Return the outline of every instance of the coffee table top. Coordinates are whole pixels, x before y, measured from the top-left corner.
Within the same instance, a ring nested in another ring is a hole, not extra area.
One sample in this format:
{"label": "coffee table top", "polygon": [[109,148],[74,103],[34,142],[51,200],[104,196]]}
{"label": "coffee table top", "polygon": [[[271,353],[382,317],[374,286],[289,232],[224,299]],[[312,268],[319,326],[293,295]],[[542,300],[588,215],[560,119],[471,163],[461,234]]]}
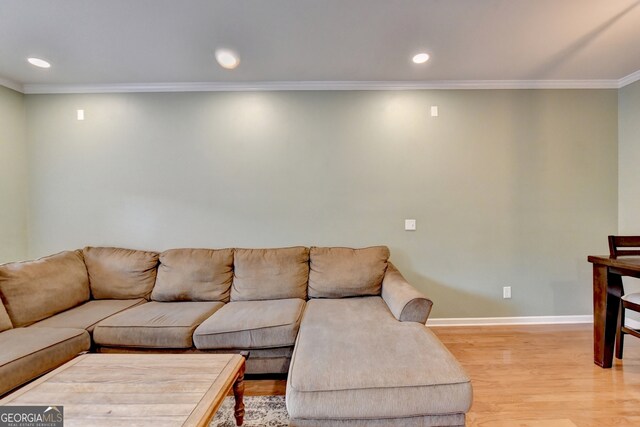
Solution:
{"label": "coffee table top", "polygon": [[64,426],[114,426],[118,425],[155,426],[196,426],[207,425],[234,383],[244,363],[244,358],[236,354],[86,354],[77,357],[64,365],[16,391],[0,401],[0,405],[33,405],[64,406]]}

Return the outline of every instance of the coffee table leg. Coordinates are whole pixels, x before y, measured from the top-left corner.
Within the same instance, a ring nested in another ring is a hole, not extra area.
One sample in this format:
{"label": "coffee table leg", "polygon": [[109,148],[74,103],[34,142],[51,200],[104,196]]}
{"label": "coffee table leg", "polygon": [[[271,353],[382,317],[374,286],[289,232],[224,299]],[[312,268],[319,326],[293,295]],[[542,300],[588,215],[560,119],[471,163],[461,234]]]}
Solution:
{"label": "coffee table leg", "polygon": [[243,364],[238,374],[238,376],[233,386],[233,390],[235,399],[235,410],[236,426],[242,426],[245,413],[245,409],[243,400],[245,387],[244,385],[244,381],[245,365]]}

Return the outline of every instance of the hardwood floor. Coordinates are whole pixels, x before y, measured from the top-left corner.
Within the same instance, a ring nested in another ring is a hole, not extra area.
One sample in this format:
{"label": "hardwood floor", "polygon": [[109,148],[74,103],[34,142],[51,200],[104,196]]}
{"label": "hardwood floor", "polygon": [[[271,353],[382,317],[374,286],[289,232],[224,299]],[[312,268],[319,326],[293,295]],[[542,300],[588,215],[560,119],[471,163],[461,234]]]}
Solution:
{"label": "hardwood floor", "polygon": [[548,426],[569,427],[640,426],[640,340],[627,339],[624,361],[615,361],[612,369],[602,369],[593,363],[592,325],[549,325],[545,326],[511,326],[458,328],[433,328],[437,335],[461,362],[471,377],[474,388],[474,403],[466,421],[471,426],[513,426],[544,427]]}
{"label": "hardwood floor", "polygon": [[247,375],[249,376],[245,376],[245,396],[281,395],[285,395],[286,385],[286,379],[274,379],[272,378],[255,380],[255,376]]}
{"label": "hardwood floor", "polygon": [[[474,403],[467,417],[467,426],[518,427],[583,427],[640,426],[640,340],[629,336],[625,341],[625,357],[623,361],[615,360],[613,368],[605,370],[593,364],[593,350],[592,325],[545,325],[533,326],[441,327],[432,329],[463,365],[472,379],[474,390]],[[263,395],[284,394],[286,385],[285,380],[247,380],[246,395]]]}

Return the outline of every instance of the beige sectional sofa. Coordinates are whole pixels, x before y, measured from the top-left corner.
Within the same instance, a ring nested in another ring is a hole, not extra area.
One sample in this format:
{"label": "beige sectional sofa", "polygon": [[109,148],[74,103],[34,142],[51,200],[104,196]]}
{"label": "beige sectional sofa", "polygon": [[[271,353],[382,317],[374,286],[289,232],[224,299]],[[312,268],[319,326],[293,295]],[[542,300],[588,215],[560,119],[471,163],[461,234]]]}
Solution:
{"label": "beige sectional sofa", "polygon": [[454,357],[424,325],[433,304],[406,281],[390,261],[387,247],[373,247],[365,249],[301,247],[270,249],[173,249],[161,253],[115,248],[86,248],[81,251],[64,252],[34,261],[0,265],[0,394],[5,393],[84,352],[241,352],[248,354],[247,373],[289,373],[286,398],[292,426],[451,426],[462,425],[472,400],[471,383]]}

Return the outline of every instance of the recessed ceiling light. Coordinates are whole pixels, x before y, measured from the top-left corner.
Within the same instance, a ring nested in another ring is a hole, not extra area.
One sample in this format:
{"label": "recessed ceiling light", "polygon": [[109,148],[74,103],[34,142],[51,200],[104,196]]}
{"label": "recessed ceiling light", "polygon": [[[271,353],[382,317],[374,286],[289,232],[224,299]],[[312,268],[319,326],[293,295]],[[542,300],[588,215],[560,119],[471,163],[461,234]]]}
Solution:
{"label": "recessed ceiling light", "polygon": [[217,49],[215,53],[216,60],[223,68],[230,69],[234,69],[239,65],[240,61],[239,56],[234,51],[227,49]]}
{"label": "recessed ceiling light", "polygon": [[34,57],[29,57],[27,59],[29,63],[37,67],[44,68],[50,68],[51,64],[48,62],[42,59]]}
{"label": "recessed ceiling light", "polygon": [[415,55],[414,55],[412,59],[413,62],[417,64],[422,64],[428,61],[430,57],[429,54],[425,53],[419,53]]}

